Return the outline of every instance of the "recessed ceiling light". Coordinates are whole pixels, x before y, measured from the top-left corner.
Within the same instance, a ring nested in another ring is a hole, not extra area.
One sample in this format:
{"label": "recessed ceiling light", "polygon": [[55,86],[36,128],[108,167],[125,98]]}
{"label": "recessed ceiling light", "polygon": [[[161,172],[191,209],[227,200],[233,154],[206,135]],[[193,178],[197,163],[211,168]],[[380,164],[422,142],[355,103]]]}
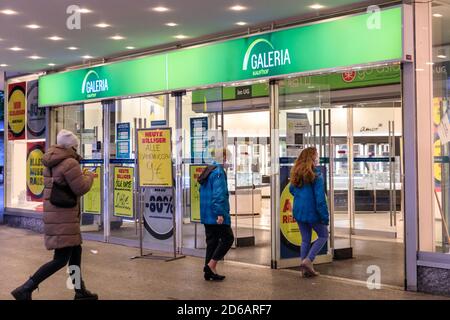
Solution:
{"label": "recessed ceiling light", "polygon": [[36,24],[30,24],[25,26],[30,29],[38,29],[42,27]]}
{"label": "recessed ceiling light", "polygon": [[309,8],[317,10],[325,8],[324,7],[324,6],[320,4],[312,4],[314,5],[310,5]]}
{"label": "recessed ceiling light", "polygon": [[173,22],[168,22],[170,23],[166,23],[166,26],[173,27],[178,26],[178,24]]}
{"label": "recessed ceiling light", "polygon": [[14,51],[22,51],[23,49],[24,48],[16,47],[13,47],[9,48],[9,50]]}
{"label": "recessed ceiling light", "polygon": [[238,22],[236,22],[236,25],[243,26],[247,25],[247,23],[242,21]]}
{"label": "recessed ceiling light", "polygon": [[47,38],[47,39],[54,41],[59,41],[64,39],[58,36],[52,36]]}
{"label": "recessed ceiling light", "polygon": [[244,6],[240,5],[235,5],[231,7],[230,6],[230,10],[237,11],[242,11],[248,9]]}
{"label": "recessed ceiling light", "polygon": [[1,10],[0,13],[7,15],[16,15],[17,13],[16,11],[9,9],[3,9],[5,10]]}
{"label": "recessed ceiling light", "polygon": [[181,34],[174,36],[176,39],[184,39],[188,38],[188,36]]}
{"label": "recessed ceiling light", "polygon": [[118,35],[114,35],[116,36],[111,36],[110,39],[115,40],[124,40],[125,38],[125,37]]}
{"label": "recessed ceiling light", "polygon": [[87,8],[81,8],[76,12],[83,13],[90,13],[93,11]]}
{"label": "recessed ceiling light", "polygon": [[93,57],[89,55],[85,55],[81,57],[84,59],[92,59]]}
{"label": "recessed ceiling light", "polygon": [[32,56],[27,57],[34,60],[42,59],[42,57],[36,55],[32,55]]}
{"label": "recessed ceiling light", "polygon": [[0,64],[0,67],[8,67],[8,65],[6,64]]}
{"label": "recessed ceiling light", "polygon": [[73,50],[78,50],[78,48],[73,46],[67,47],[68,51],[69,50],[75,51]]}
{"label": "recessed ceiling light", "polygon": [[48,63],[48,66],[55,66],[57,64],[52,63]]}
{"label": "recessed ceiling light", "polygon": [[101,28],[106,28],[110,27],[110,25],[106,23],[99,23],[95,25],[96,27]]}
{"label": "recessed ceiling light", "polygon": [[126,49],[131,50],[135,49],[135,47],[133,46],[127,46]]}
{"label": "recessed ceiling light", "polygon": [[434,62],[426,62],[427,65],[434,65]]}
{"label": "recessed ceiling light", "polygon": [[445,59],[448,57],[445,55],[438,55],[437,57],[441,59]]}
{"label": "recessed ceiling light", "polygon": [[433,13],[433,17],[435,17],[439,18],[443,17],[443,15],[438,13],[434,14]]}
{"label": "recessed ceiling light", "polygon": [[298,102],[303,102],[303,100],[299,99]]}
{"label": "recessed ceiling light", "polygon": [[166,7],[160,6],[153,8],[153,11],[160,12],[166,12],[170,10]]}

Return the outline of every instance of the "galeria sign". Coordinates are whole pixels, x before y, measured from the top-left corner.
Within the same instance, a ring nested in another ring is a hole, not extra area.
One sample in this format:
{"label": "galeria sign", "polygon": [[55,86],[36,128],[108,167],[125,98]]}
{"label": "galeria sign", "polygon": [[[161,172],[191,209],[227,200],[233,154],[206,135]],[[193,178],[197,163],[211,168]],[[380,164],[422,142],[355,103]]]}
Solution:
{"label": "galeria sign", "polygon": [[402,19],[402,7],[381,10],[379,17],[382,22],[379,28],[367,29],[367,21],[371,18],[371,13],[348,16],[297,27],[199,46],[83,69],[52,74],[41,77],[39,81],[39,106],[48,106],[72,103],[93,99],[109,98],[198,87],[208,85],[247,80],[321,70],[325,70],[374,63],[400,62],[403,56]]}
{"label": "galeria sign", "polygon": [[100,78],[99,74],[94,70],[89,70],[86,74],[86,75],[83,81],[81,89],[82,94],[86,94],[87,99],[97,97],[97,93],[101,93],[106,92],[109,90],[108,82],[108,78]]}

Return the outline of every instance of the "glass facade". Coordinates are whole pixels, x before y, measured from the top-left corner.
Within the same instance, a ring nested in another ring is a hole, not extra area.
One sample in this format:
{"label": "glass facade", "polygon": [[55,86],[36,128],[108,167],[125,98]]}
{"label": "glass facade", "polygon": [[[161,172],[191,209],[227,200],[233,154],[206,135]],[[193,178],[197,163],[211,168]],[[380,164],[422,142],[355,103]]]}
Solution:
{"label": "glass facade", "polygon": [[438,5],[432,6],[431,12],[430,23],[432,31],[431,39],[432,47],[432,101],[431,105],[432,113],[433,147],[433,151],[434,193],[435,197],[433,233],[434,243],[433,249],[437,252],[445,253],[449,252],[450,238],[448,226],[448,220],[450,212],[450,193],[449,140],[447,132],[449,120],[449,96],[450,48],[450,35],[447,28],[450,24],[450,4],[443,2]]}
{"label": "glass facade", "polygon": [[43,152],[45,151],[46,135],[46,109],[38,109],[37,100],[37,84],[36,77],[27,77],[22,79],[14,81],[8,83],[5,102],[5,134],[6,142],[4,143],[6,160],[5,203],[5,207],[34,212],[40,214],[43,209],[43,168],[41,163]]}

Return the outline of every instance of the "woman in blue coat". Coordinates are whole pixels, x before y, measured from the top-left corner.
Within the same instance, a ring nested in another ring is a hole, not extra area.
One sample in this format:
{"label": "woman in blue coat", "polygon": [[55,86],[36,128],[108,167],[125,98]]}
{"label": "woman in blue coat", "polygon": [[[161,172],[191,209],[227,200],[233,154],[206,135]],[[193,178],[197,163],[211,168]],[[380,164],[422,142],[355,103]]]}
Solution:
{"label": "woman in blue coat", "polygon": [[[318,274],[313,267],[313,262],[316,256],[328,240],[329,213],[326,200],[324,184],[324,179],[317,167],[318,161],[317,148],[311,147],[303,150],[296,161],[291,172],[290,183],[290,192],[294,197],[293,215],[299,226],[302,238],[301,251],[301,268],[304,276],[317,276]],[[318,238],[311,246],[311,239],[313,230],[317,233]]]}
{"label": "woman in blue coat", "polygon": [[219,163],[223,159],[224,166],[226,166],[226,150],[219,150],[215,161],[204,170],[198,179],[200,186],[200,209],[201,223],[205,226],[206,244],[207,244],[204,270],[204,276],[205,280],[224,280],[225,276],[218,274],[216,270],[218,261],[222,260],[231,247],[234,241],[234,236],[231,227],[231,223],[229,199],[229,193],[227,185],[227,179],[224,167]]}

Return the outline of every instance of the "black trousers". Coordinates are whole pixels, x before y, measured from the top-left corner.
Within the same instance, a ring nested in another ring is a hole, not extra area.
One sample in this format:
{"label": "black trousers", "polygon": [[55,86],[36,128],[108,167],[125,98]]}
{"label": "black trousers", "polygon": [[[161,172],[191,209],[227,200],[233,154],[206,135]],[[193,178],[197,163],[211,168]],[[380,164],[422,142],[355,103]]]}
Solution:
{"label": "black trousers", "polygon": [[81,272],[81,263],[82,249],[81,245],[77,245],[79,246],[68,247],[54,250],[54,255],[53,260],[41,266],[31,278],[37,285],[42,282],[65,266],[75,266],[79,267]]}
{"label": "black trousers", "polygon": [[205,264],[208,264],[211,259],[218,261],[222,259],[227,253],[231,247],[234,241],[234,237],[233,232],[230,226],[222,224],[223,225],[205,225],[206,245],[207,245],[206,250]]}

